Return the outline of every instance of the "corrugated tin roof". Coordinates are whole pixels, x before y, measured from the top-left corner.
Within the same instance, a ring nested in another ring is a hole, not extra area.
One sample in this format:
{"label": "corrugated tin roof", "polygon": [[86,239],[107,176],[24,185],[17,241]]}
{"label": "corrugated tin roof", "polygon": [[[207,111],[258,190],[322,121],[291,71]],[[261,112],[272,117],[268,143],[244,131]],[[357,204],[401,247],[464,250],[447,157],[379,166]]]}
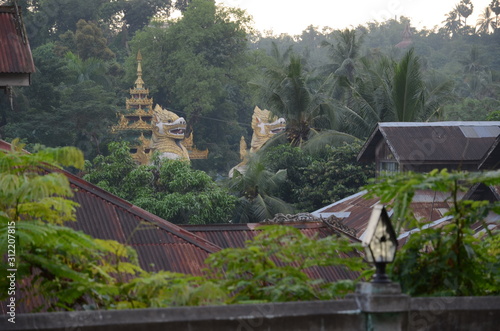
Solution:
{"label": "corrugated tin roof", "polygon": [[0,6],[0,73],[31,73],[35,72],[35,68],[29,43],[25,34],[23,22],[20,15],[18,16],[16,12],[16,8],[12,6]]}
{"label": "corrugated tin roof", "polygon": [[[349,212],[348,216],[339,220],[347,226],[356,230],[358,238],[362,238],[365,231],[374,205],[380,203],[380,199],[376,197],[369,199],[366,198],[367,191],[363,191],[336,202],[330,205],[317,210],[311,213],[316,217],[327,216],[334,212]],[[429,190],[421,190],[415,192],[411,207],[414,213],[415,217],[423,222],[432,222],[444,217],[444,213],[448,210],[451,205],[449,201],[449,195],[441,192],[437,192]],[[465,193],[459,193],[458,199],[461,199]],[[408,231],[411,229],[403,229],[403,231]]]}
{"label": "corrugated tin roof", "polygon": [[417,162],[422,163],[434,161],[439,162],[479,162],[484,156],[500,133],[500,122],[450,122],[414,123],[402,122],[380,123],[366,142],[358,156],[359,161],[370,161],[375,160],[375,149],[379,142],[384,139],[398,162],[403,163]]}
{"label": "corrugated tin roof", "polygon": [[141,266],[147,270],[165,270],[200,275],[201,271],[205,266],[204,261],[210,253],[220,250],[218,246],[180,227],[125,201],[70,173],[65,173],[75,191],[74,200],[81,205],[77,210],[77,222],[69,222],[67,225],[84,232],[96,238],[105,239],[111,239],[131,246],[137,249]]}
{"label": "corrugated tin roof", "polygon": [[[237,248],[244,247],[246,241],[253,239],[259,232],[258,230],[260,226],[264,226],[264,224],[252,224],[197,225],[183,225],[182,227],[191,232],[210,241],[223,248]],[[326,267],[315,267],[309,268],[305,271],[309,277],[317,279],[322,279],[329,282],[345,279],[355,279],[359,277],[359,273],[351,271],[341,266],[330,266]],[[286,223],[281,226],[292,226],[298,229],[304,234],[310,237],[324,238],[330,236],[336,236],[340,233],[328,227],[321,222],[302,222],[300,223]],[[349,236],[345,236],[350,240],[354,242],[360,242]],[[359,256],[356,252],[355,256]]]}

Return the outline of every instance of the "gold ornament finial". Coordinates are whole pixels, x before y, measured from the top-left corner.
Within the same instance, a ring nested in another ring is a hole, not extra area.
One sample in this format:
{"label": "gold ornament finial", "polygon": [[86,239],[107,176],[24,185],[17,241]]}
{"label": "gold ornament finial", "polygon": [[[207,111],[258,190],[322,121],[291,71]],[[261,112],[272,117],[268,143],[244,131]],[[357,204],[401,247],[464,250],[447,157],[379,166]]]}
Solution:
{"label": "gold ornament finial", "polygon": [[141,64],[142,60],[142,56],[140,50],[139,50],[137,54],[136,61],[137,59],[137,78],[135,82],[135,87],[138,89],[143,89],[144,87],[144,82],[142,78],[142,68]]}

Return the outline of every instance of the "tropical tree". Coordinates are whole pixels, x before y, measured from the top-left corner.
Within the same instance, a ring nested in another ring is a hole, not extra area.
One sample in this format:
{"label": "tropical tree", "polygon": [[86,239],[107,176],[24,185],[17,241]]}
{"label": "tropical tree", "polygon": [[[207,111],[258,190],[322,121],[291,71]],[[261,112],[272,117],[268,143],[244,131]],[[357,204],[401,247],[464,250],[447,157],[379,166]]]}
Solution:
{"label": "tropical tree", "polygon": [[219,186],[203,171],[193,170],[187,162],[176,160],[161,160],[155,156],[152,165],[136,165],[129,153],[128,143],[123,142],[119,143],[115,142],[109,144],[109,156],[98,155],[92,162],[87,161],[85,179],[148,211],[173,223],[180,224],[195,224],[224,223],[230,221],[236,198],[231,195],[223,188]]}
{"label": "tropical tree", "polygon": [[264,220],[273,218],[275,214],[280,213],[288,214],[293,212],[292,206],[276,196],[280,186],[286,181],[286,170],[281,169],[275,172],[267,169],[261,161],[259,156],[256,155],[250,159],[244,174],[235,170],[233,176],[227,183],[229,189],[238,199],[232,220],[236,223],[257,223]]}
{"label": "tropical tree", "polygon": [[492,11],[490,7],[486,7],[483,12],[479,16],[477,20],[476,27],[476,32],[480,35],[486,35],[491,33],[495,31],[497,22],[492,15]]}
{"label": "tropical tree", "polygon": [[[14,140],[9,151],[0,151],[0,230],[3,235],[0,239],[1,254],[9,257],[0,261],[4,270],[17,269],[16,276],[17,284],[21,284],[18,297],[28,302],[31,297],[40,296],[44,298],[42,306],[35,309],[59,310],[64,309],[77,309],[85,306],[104,307],[117,291],[116,285],[120,281],[116,278],[119,269],[122,276],[129,277],[140,270],[135,252],[114,241],[96,239],[66,226],[65,223],[75,221],[78,204],[68,198],[74,195],[67,178],[60,170],[64,166],[83,168],[83,154],[74,147],[41,149],[31,154],[25,152],[18,140]],[[9,279],[2,277],[1,284],[7,288]],[[1,295],[0,299],[4,299],[8,291],[4,291]],[[15,254],[11,248],[7,255],[7,247],[15,247]]]}
{"label": "tropical tree", "polygon": [[85,81],[93,81],[100,84],[104,86],[108,85],[108,81],[106,79],[106,75],[107,66],[105,62],[97,58],[91,57],[92,58],[83,59],[79,56],[71,52],[65,53],[65,58],[67,61],[67,66],[69,70],[75,77],[74,83],[81,83]]}
{"label": "tropical tree", "polygon": [[500,1],[498,0],[492,0],[489,6],[490,9],[494,12],[496,17],[495,24],[495,30],[499,28],[499,25],[498,18],[500,14]]}
{"label": "tropical tree", "polygon": [[472,14],[474,6],[473,5],[470,0],[461,0],[459,4],[456,7],[456,11],[458,12],[459,16],[464,17],[464,26],[467,26],[467,22],[466,21],[468,17]]}
{"label": "tropical tree", "polygon": [[394,72],[391,95],[394,107],[395,120],[406,122],[414,121],[421,115],[424,108],[424,86],[421,74],[419,60],[415,55],[412,48],[401,60],[394,68]]}
{"label": "tropical tree", "polygon": [[333,61],[334,66],[332,70],[336,76],[344,77],[351,83],[353,82],[355,73],[356,63],[355,63],[360,54],[360,49],[363,41],[363,37],[358,35],[358,31],[353,29],[345,29],[337,33],[337,42],[334,44],[325,40],[321,45],[328,48],[330,52],[329,56]]}
{"label": "tropical tree", "polygon": [[442,22],[445,23],[445,24],[443,28],[447,36],[452,37],[458,34],[458,33],[462,27],[463,26],[460,18],[460,14],[458,12],[456,8],[455,9],[451,11],[447,14],[446,19],[446,20]]}
{"label": "tropical tree", "polygon": [[354,139],[354,137],[338,131],[344,123],[342,110],[337,112],[333,107],[334,103],[331,92],[334,81],[332,76],[324,80],[307,72],[303,59],[293,53],[286,63],[276,63],[266,68],[264,78],[259,81],[252,82],[252,86],[257,90],[264,105],[275,114],[287,120],[286,134],[287,140],[294,146],[304,147],[306,143],[310,143],[312,138],[320,139],[323,146],[326,140]]}
{"label": "tropical tree", "polygon": [[[462,200],[458,198],[460,193],[468,190],[475,185],[482,183],[487,186],[500,184],[500,171],[492,171],[480,173],[449,172],[445,169],[440,171],[436,169],[427,174],[407,173],[384,178],[366,187],[371,194],[380,197],[382,203],[390,205],[393,210],[392,220],[399,229],[404,222],[405,228],[415,229],[410,235],[408,240],[397,255],[396,260],[391,266],[392,277],[400,282],[404,291],[411,295],[458,296],[481,295],[498,295],[500,291],[500,269],[497,257],[490,255],[492,251],[498,250],[499,233],[492,233],[486,225],[484,233],[474,233],[470,226],[483,221],[489,212],[500,213],[499,202]],[[416,220],[410,208],[410,204],[416,190],[431,190],[449,195],[451,204],[450,210],[444,215],[450,218],[448,223],[439,227],[429,226],[428,220]]]}
{"label": "tropical tree", "polygon": [[382,55],[376,57],[360,59],[360,74],[355,83],[348,86],[352,91],[353,101],[350,107],[345,104],[340,107],[349,108],[349,112],[344,112],[349,123],[347,131],[359,138],[363,139],[370,133],[378,122],[405,121],[425,121],[431,118],[439,118],[442,113],[442,106],[453,99],[453,81],[431,70],[424,80],[419,59],[411,48],[399,61],[395,61],[386,56]]}

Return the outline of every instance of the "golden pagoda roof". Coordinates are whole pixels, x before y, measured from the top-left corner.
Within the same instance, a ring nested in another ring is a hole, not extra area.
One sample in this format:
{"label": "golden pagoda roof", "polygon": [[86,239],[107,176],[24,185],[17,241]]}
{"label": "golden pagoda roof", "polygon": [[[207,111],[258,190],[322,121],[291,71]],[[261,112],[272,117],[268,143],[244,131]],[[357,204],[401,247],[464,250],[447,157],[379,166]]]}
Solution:
{"label": "golden pagoda roof", "polygon": [[126,104],[127,106],[132,105],[147,105],[152,106],[153,102],[154,101],[150,98],[146,98],[127,98],[126,100]]}
{"label": "golden pagoda roof", "polygon": [[144,94],[148,95],[149,93],[149,89],[145,88],[140,88],[132,87],[134,88],[130,88],[129,91],[130,94]]}
{"label": "golden pagoda roof", "polygon": [[154,114],[152,108],[150,107],[146,108],[148,109],[141,108],[135,109],[131,108],[127,108],[128,110],[132,109],[133,111],[124,114],[125,117],[137,116],[144,117],[153,117]]}

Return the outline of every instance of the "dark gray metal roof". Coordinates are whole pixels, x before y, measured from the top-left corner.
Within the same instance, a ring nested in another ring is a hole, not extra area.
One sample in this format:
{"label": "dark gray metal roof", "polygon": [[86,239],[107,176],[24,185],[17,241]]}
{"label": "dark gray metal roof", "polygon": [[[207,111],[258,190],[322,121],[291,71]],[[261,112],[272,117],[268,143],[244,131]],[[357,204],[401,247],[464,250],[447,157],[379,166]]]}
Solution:
{"label": "dark gray metal roof", "polygon": [[358,155],[358,161],[370,161],[375,160],[375,149],[380,141],[385,140],[394,156],[399,163],[428,163],[437,162],[441,163],[452,162],[456,163],[463,162],[474,162],[479,163],[495,141],[496,137],[500,135],[500,122],[443,122],[421,123],[402,122],[380,123],[367,141]]}

